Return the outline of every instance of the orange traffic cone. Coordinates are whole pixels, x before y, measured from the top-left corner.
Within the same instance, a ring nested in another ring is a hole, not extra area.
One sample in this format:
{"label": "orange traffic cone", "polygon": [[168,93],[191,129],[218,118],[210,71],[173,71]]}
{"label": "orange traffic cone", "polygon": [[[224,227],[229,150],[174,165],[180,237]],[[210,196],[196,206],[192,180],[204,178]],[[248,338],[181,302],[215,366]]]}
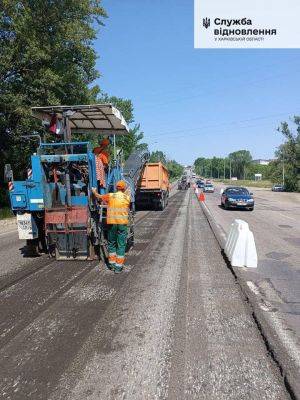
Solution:
{"label": "orange traffic cone", "polygon": [[203,192],[200,193],[198,198],[200,202],[204,202],[205,200],[205,196]]}

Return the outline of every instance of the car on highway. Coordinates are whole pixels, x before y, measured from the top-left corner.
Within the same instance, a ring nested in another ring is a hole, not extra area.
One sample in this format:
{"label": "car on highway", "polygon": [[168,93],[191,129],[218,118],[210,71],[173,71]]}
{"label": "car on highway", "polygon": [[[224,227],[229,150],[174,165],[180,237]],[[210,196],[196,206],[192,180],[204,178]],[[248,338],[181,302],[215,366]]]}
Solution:
{"label": "car on highway", "polygon": [[210,184],[206,183],[203,188],[203,191],[207,193],[213,193],[215,190],[214,186],[212,185],[214,184],[208,183]]}
{"label": "car on highway", "polygon": [[273,185],[271,190],[275,192],[283,192],[285,191],[285,187],[283,185],[279,184],[274,184],[276,185]]}
{"label": "car on highway", "polygon": [[202,180],[197,180],[196,183],[197,187],[203,189],[205,185],[205,182]]}
{"label": "car on highway", "polygon": [[251,193],[246,188],[242,187],[227,187],[223,192],[221,196],[221,206],[225,208],[226,209],[234,208],[239,209],[246,209],[252,211],[254,208],[254,200]]}

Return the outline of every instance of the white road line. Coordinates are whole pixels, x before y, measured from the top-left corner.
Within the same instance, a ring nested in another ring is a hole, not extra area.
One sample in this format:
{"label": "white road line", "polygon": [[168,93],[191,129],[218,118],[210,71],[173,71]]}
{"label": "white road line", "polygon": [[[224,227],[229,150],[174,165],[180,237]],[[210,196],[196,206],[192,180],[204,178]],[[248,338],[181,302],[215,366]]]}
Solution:
{"label": "white road line", "polygon": [[271,307],[268,305],[264,303],[259,303],[259,306],[262,310],[267,312],[271,311]]}
{"label": "white road line", "polygon": [[[260,296],[261,298],[261,294],[258,287],[255,283],[251,281],[246,281],[247,285],[252,292],[257,296]],[[259,301],[258,304],[260,308],[264,311],[268,312],[271,311],[272,307],[270,303],[265,300],[260,299],[263,301]]]}
{"label": "white road line", "polygon": [[247,281],[247,283],[246,281],[247,285],[252,292],[256,295],[259,296],[260,294],[260,293],[259,289],[255,283],[251,281]]}
{"label": "white road line", "polygon": [[278,212],[278,214],[282,216],[292,220],[295,221],[295,217],[293,218],[294,217],[290,217],[281,213]]}

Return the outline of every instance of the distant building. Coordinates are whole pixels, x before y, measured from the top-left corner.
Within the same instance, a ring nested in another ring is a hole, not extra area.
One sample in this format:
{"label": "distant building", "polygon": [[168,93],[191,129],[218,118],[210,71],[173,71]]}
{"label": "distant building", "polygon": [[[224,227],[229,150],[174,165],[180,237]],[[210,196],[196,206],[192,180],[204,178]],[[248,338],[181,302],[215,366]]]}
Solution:
{"label": "distant building", "polygon": [[253,165],[254,164],[263,165],[269,165],[270,162],[274,160],[270,159],[269,160],[263,159],[255,159],[257,160],[252,160]]}

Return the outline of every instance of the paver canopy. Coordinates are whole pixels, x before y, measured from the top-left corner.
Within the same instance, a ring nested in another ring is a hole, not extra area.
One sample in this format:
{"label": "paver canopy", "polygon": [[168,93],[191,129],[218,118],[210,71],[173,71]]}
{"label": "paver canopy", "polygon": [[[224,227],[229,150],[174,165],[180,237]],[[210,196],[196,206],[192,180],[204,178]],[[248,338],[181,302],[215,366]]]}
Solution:
{"label": "paver canopy", "polygon": [[32,109],[32,116],[43,121],[50,121],[53,114],[56,114],[58,119],[63,119],[63,115],[67,115],[72,133],[80,132],[81,133],[90,133],[110,135],[124,135],[129,134],[129,129],[125,120],[120,111],[111,104],[95,104],[91,105],[58,106],[34,107]]}

